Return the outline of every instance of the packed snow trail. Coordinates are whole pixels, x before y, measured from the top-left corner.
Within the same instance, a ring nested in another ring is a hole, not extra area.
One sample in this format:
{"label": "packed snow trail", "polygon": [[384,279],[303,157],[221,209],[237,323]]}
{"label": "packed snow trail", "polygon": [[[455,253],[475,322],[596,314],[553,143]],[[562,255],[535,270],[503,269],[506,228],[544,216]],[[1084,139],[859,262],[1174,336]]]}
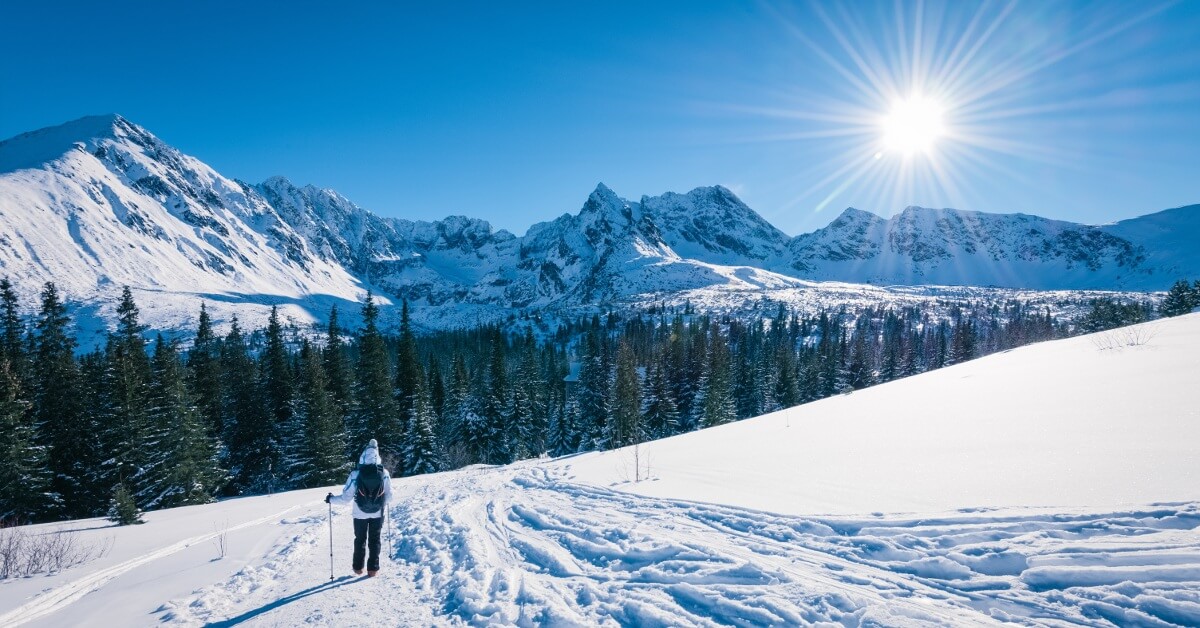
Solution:
{"label": "packed snow trail", "polygon": [[1163,505],[1121,513],[1043,511],[963,512],[922,520],[880,517],[834,520],[778,515],[740,508],[648,497],[568,481],[561,465],[527,463],[504,468],[478,469],[398,481],[400,499],[391,511],[393,552],[379,579],[347,578],[350,532],[340,529],[335,555],[339,579],[328,583],[327,522],[315,520],[270,562],[244,570],[232,579],[163,606],[161,620],[190,625],[639,625],[804,625],[830,621],[843,625],[994,625],[1007,622],[1029,625],[1200,625],[1200,504]]}
{"label": "packed snow trail", "polygon": [[149,562],[163,558],[197,544],[209,541],[223,534],[277,520],[287,513],[299,507],[294,506],[277,513],[211,533],[189,538],[155,551],[124,562],[109,568],[94,572],[84,577],[53,589],[26,604],[0,616],[0,626],[17,626],[54,612],[103,586],[112,579],[138,568]]}

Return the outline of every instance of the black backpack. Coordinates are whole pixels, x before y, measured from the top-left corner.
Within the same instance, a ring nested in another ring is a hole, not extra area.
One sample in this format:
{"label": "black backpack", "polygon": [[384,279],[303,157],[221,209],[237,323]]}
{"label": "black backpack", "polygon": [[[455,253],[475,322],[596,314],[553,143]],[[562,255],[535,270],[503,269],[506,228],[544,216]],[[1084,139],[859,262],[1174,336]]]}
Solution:
{"label": "black backpack", "polygon": [[355,503],[363,513],[375,513],[380,511],[384,504],[383,466],[378,464],[360,464],[358,470],[356,485]]}

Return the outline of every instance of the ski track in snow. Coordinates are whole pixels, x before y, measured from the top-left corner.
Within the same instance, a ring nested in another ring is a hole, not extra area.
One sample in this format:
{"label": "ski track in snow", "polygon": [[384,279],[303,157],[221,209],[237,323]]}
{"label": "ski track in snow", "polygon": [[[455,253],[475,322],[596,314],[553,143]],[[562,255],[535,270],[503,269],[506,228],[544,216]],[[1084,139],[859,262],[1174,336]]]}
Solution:
{"label": "ski track in snow", "polygon": [[151,562],[174,554],[197,544],[206,542],[224,534],[246,528],[278,520],[289,512],[306,506],[294,506],[273,514],[216,531],[189,538],[102,570],[94,572],[39,595],[29,602],[11,611],[0,616],[0,626],[15,627],[55,612],[69,605],[90,593],[100,589],[111,580]]}
{"label": "ski track in snow", "polygon": [[[569,468],[525,463],[511,467],[442,474],[402,484],[392,515],[392,550],[379,578],[368,580],[343,576],[328,582],[328,531],[324,517],[298,521],[303,531],[283,541],[265,562],[160,608],[162,621],[190,625],[554,625],[716,626],[799,625],[828,622],[844,625],[993,625],[1006,622],[1028,625],[1200,625],[1200,504],[1167,504],[1121,513],[1004,512],[970,511],[924,520],[871,517],[858,520],[786,516],[732,507],[641,496],[565,480]],[[350,532],[337,528],[336,571],[346,573]],[[334,525],[347,527],[344,515]]]}

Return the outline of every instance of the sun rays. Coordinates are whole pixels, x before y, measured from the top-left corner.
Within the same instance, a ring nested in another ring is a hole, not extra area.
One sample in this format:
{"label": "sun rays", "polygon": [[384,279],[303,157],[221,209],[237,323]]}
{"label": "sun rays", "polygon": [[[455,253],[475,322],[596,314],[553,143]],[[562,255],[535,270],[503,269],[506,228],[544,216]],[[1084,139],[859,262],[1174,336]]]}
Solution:
{"label": "sun rays", "polygon": [[1072,40],[1060,41],[1055,30],[1038,25],[1061,24],[1062,18],[1043,6],[1011,2],[928,4],[924,3],[808,5],[803,17],[776,9],[774,15],[807,63],[821,64],[832,78],[833,89],[822,93],[800,87],[783,102],[761,107],[738,107],[740,113],[773,118],[786,128],[759,141],[795,142],[822,157],[796,174],[792,185],[801,188],[790,207],[818,212],[849,196],[870,203],[864,208],[885,213],[923,201],[987,206],[971,185],[981,177],[1004,177],[1014,185],[1032,185],[1029,173],[1040,164],[1073,165],[1089,158],[1080,148],[1055,144],[1045,132],[1059,118],[1095,110],[1104,105],[1089,96],[1064,97],[1065,90],[1048,80],[1043,71],[1101,43],[1171,5],[1158,3],[1133,14],[1096,10],[1071,18]]}

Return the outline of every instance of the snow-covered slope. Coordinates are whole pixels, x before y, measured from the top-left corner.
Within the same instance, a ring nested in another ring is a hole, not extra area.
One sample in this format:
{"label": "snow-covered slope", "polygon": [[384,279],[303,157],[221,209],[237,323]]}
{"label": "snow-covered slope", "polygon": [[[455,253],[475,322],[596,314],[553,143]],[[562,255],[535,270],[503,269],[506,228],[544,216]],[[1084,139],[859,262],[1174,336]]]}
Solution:
{"label": "snow-covered slope", "polygon": [[[874,512],[933,512],[1025,506],[1119,508],[1137,504],[1200,499],[1200,405],[1187,395],[1200,371],[1200,313],[1107,332],[1032,345],[752,419],[644,445],[655,481],[623,486],[640,494],[721,503],[793,514],[865,515]],[[627,451],[575,457],[569,463],[577,479],[604,485],[624,479]]]}
{"label": "snow-covered slope", "polygon": [[433,305],[451,304],[468,298],[468,291],[495,270],[511,264],[518,246],[515,236],[503,230],[495,231],[487,221],[456,216],[433,222],[383,218],[361,208],[332,190],[306,186],[298,188],[282,177],[274,177],[255,187],[302,234],[310,245],[322,258],[338,264],[388,293]]}
{"label": "snow-covered slope", "polygon": [[[1166,211],[1102,228],[1020,214],[990,214],[949,209],[909,208],[888,220],[851,207],[827,227],[795,238],[788,244],[792,271],[814,279],[906,285],[975,285],[1041,289],[1100,289],[1161,290],[1175,280],[1200,273],[1200,263],[1194,250],[1183,238],[1200,238],[1200,205]],[[1163,232],[1176,234],[1174,238],[1160,237]]]}
{"label": "snow-covered slope", "polygon": [[45,281],[56,281],[71,300],[84,303],[81,318],[98,322],[108,315],[121,285],[133,286],[152,326],[164,329],[188,325],[204,299],[221,321],[237,312],[257,324],[270,305],[281,305],[285,315],[301,323],[320,320],[334,303],[350,314],[368,288],[390,300],[410,299],[419,326],[453,326],[500,320],[528,309],[557,310],[659,301],[685,294],[709,300],[743,299],[749,289],[822,289],[811,280],[866,284],[987,285],[1011,288],[1165,290],[1177,278],[1200,276],[1200,255],[1191,243],[1200,237],[1200,206],[1181,208],[1104,227],[1092,227],[1028,216],[910,208],[889,220],[850,209],[824,229],[790,239],[724,188],[718,186],[628,201],[600,183],[578,212],[533,225],[521,238],[477,219],[455,216],[431,222],[379,217],[332,190],[295,185],[280,176],[255,185],[228,179],[117,115],[89,117],[0,142],[0,273],[12,277],[29,301]]}
{"label": "snow-covered slope", "polygon": [[763,266],[766,261],[783,254],[789,238],[746,205],[729,190],[721,186],[697,188],[686,194],[666,193],[657,197],[643,197],[639,206],[659,228],[663,238],[680,256],[713,264],[748,266]]}
{"label": "snow-covered slope", "polygon": [[[28,294],[53,280],[69,298],[95,305],[113,301],[124,284],[138,289],[143,303],[164,307],[166,312],[151,308],[151,321],[170,324],[173,316],[194,316],[202,298],[218,305],[315,302],[326,309],[332,301],[356,302],[363,293],[362,283],[342,266],[316,255],[308,242],[253,188],[222,177],[208,166],[171,148],[139,127],[118,116],[96,116],[19,136],[0,144],[0,271]],[[304,318],[305,307],[284,311]]]}
{"label": "snow-covered slope", "polygon": [[1197,244],[1200,239],[1200,205],[1190,205],[1167,210],[1101,227],[1104,232],[1137,243],[1144,251],[1144,266],[1152,271],[1150,276],[1156,275],[1160,281],[1152,285],[1166,285],[1175,280],[1196,276],[1200,265],[1200,248]]}
{"label": "snow-covered slope", "polygon": [[[24,528],[39,535],[75,528],[84,543],[112,542],[106,557],[58,574],[0,582],[0,624],[7,625],[475,625],[749,625],[954,626],[983,625],[1200,626],[1200,506],[1200,412],[1192,393],[1200,362],[1200,313],[1111,332],[1035,345],[746,421],[646,444],[635,458],[629,449],[396,480],[382,576],[371,580],[349,576],[350,526],[346,510],[336,510],[332,521],[334,578],[330,579],[329,524],[318,489],[150,513],[146,525],[118,529],[96,520]],[[226,554],[218,541],[226,529]]]}
{"label": "snow-covered slope", "polygon": [[[432,326],[499,320],[519,308],[590,305],[688,289],[793,285],[798,282],[762,269],[721,266],[711,262],[753,260],[721,253],[727,249],[762,255],[761,248],[728,234],[711,237],[709,259],[685,259],[672,250],[651,218],[601,184],[577,214],[533,226],[523,239],[491,227],[486,221],[459,216],[428,222],[379,217],[331,190],[297,186],[278,176],[255,186],[227,179],[118,115],[90,117],[0,142],[0,272],[14,280],[29,301],[45,281],[55,281],[70,299],[84,303],[82,319],[110,309],[121,285],[133,286],[151,326],[166,328],[186,325],[205,299],[221,321],[236,313],[261,319],[269,305],[282,305],[285,314],[302,323],[320,319],[332,304],[342,303],[344,312],[370,288],[383,295],[414,300],[417,323]],[[780,235],[722,188],[662,197],[657,210],[681,242],[703,237],[679,221],[704,207],[714,222],[740,215],[779,241]]]}

